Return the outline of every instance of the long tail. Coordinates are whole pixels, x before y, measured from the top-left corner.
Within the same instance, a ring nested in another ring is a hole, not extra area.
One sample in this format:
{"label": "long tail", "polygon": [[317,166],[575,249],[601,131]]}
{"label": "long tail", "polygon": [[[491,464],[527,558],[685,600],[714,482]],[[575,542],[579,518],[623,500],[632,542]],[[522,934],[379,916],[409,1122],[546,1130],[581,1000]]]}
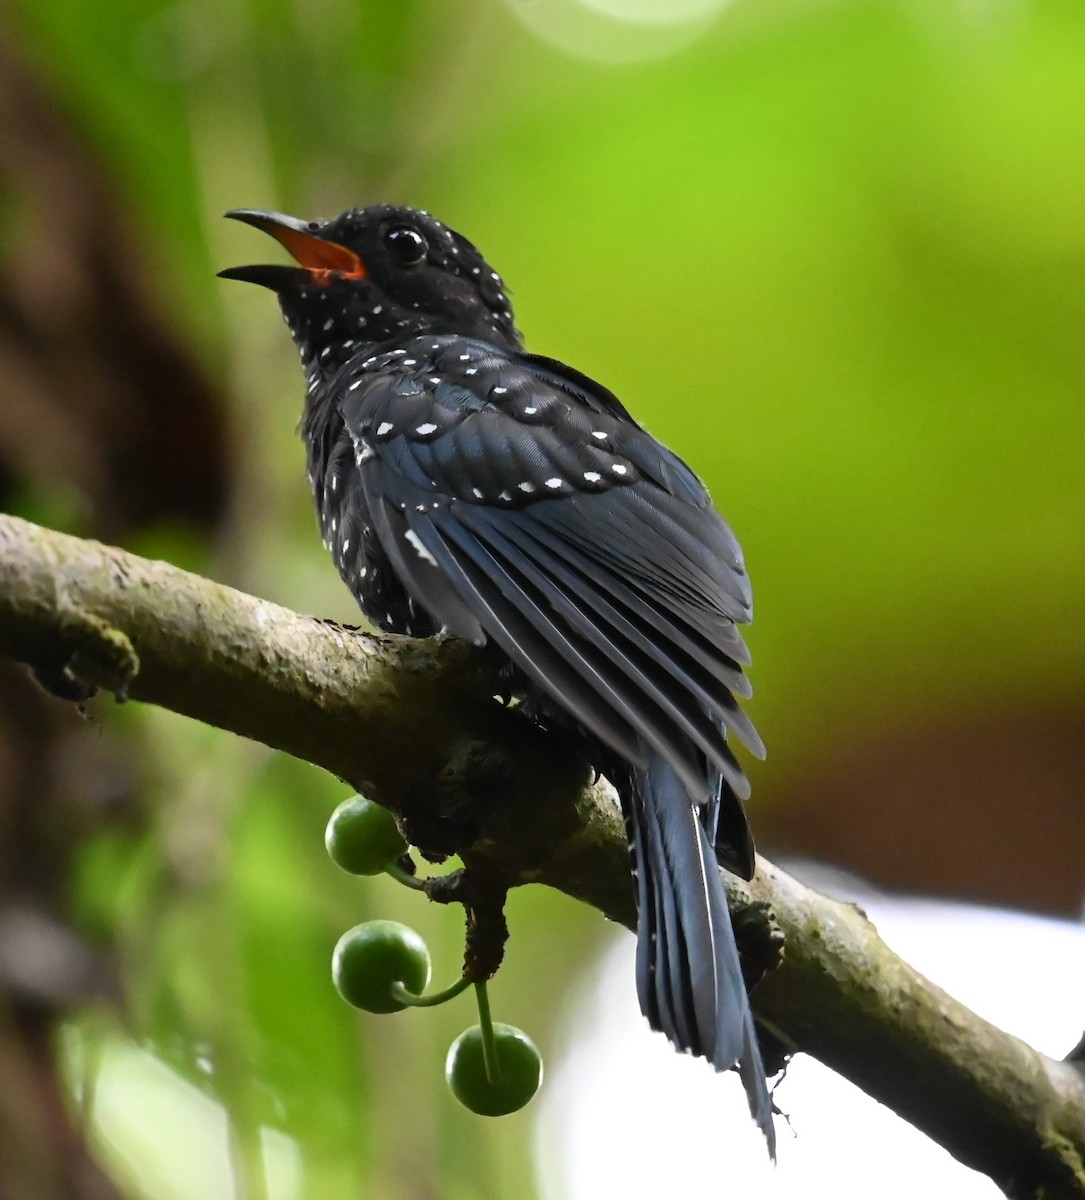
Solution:
{"label": "long tail", "polygon": [[652,1028],[663,1032],[678,1049],[707,1059],[721,1072],[737,1066],[752,1114],[776,1157],[771,1105],[727,903],[714,850],[695,809],[673,768],[660,756],[652,752],[646,768],[631,770],[619,789],[628,828],[636,878],[638,914],[636,973],[640,1006]]}

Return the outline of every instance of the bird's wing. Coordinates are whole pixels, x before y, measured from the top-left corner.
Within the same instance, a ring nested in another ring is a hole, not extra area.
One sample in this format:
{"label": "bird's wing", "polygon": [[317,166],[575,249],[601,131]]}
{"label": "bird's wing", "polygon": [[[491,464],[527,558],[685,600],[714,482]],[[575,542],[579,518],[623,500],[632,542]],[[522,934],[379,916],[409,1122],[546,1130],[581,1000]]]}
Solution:
{"label": "bird's wing", "polygon": [[533,681],[607,744],[633,762],[642,761],[645,743],[667,756],[696,800],[711,800],[704,761],[712,762],[739,796],[749,787],[720,730],[731,729],[754,753],[762,753],[761,741],[734,697],[750,693],[742,668],[749,658],[735,623],[749,620],[750,594],[738,544],[688,467],[628,419],[585,389],[580,376],[561,377],[557,367],[460,339],[428,351],[367,361],[361,374],[343,380],[340,407],[380,542],[413,599],[450,630],[470,638],[482,630]]}

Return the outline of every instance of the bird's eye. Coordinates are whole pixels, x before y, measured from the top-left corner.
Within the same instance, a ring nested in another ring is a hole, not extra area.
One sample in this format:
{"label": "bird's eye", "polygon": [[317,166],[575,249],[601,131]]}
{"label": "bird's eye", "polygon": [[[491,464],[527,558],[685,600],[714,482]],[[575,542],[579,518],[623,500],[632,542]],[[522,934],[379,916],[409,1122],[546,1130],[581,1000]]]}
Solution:
{"label": "bird's eye", "polygon": [[418,230],[410,226],[400,225],[389,228],[384,235],[384,244],[397,263],[404,266],[413,266],[419,264],[426,258],[428,247],[426,240]]}

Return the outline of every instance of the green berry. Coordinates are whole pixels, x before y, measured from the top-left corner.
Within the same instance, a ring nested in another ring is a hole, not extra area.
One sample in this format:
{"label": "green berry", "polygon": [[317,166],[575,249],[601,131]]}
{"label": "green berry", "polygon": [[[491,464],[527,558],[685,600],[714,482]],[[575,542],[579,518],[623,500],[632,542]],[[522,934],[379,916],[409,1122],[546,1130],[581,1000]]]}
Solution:
{"label": "green berry", "polygon": [[375,1013],[397,1012],[406,1007],[391,994],[391,985],[397,981],[409,992],[420,996],[430,979],[431,965],[428,949],[419,934],[403,924],[386,920],[376,920],[355,926],[340,938],[333,953],[332,978],[339,993],[350,1005]]}
{"label": "green berry", "polygon": [[484,1057],[482,1028],[477,1025],[463,1032],[451,1046],[447,1057],[445,1072],[448,1085],[453,1094],[465,1107],[480,1115],[499,1116],[517,1111],[529,1102],[540,1085],[542,1077],[542,1059],[534,1043],[522,1030],[506,1024],[494,1023],[493,1030],[497,1070],[495,1079],[488,1078]]}
{"label": "green berry", "polygon": [[340,804],[330,817],[325,834],[325,845],[332,860],[344,870],[357,875],[378,875],[407,851],[408,845],[400,833],[391,812],[361,796],[354,796]]}

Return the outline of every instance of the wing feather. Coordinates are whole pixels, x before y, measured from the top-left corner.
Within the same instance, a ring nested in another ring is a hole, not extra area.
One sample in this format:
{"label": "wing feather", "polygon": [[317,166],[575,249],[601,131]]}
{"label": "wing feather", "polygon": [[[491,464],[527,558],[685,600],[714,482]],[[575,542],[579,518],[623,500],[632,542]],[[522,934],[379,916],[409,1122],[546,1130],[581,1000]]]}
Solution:
{"label": "wing feather", "polygon": [[521,522],[501,520],[500,514],[458,507],[456,516],[515,570],[519,578],[530,582],[583,640],[597,649],[635,686],[637,693],[659,709],[717,765],[731,786],[740,791],[749,789],[743,773],[721,737],[717,720],[733,725],[741,736],[760,746],[759,739],[728,690],[716,687],[714,695],[704,690],[666,653],[658,649],[599,592],[596,585],[563,569],[543,547],[522,536]]}
{"label": "wing feather", "polygon": [[560,377],[555,365],[469,343],[455,361],[470,360],[461,377],[446,356],[432,379],[420,364],[392,389],[356,390],[340,410],[359,451],[359,467],[378,539],[411,598],[451,632],[474,641],[491,636],[525,674],[617,753],[639,765],[649,745],[670,762],[697,803],[714,801],[718,774],[737,797],[750,790],[725,736],[729,729],[756,755],[764,752],[759,736],[735,699],[751,690],[742,669],[749,657],[736,625],[750,619],[750,589],[738,545],[689,467],[636,426],[610,396],[591,393],[581,376]]}
{"label": "wing feather", "polygon": [[643,753],[633,726],[626,717],[629,707],[612,689],[569,635],[519,587],[513,589],[507,573],[482,544],[456,524],[442,521],[439,529],[434,515],[421,515],[412,523],[417,536],[453,581],[461,597],[490,636],[525,673],[568,709],[569,713],[629,761],[643,762]]}

